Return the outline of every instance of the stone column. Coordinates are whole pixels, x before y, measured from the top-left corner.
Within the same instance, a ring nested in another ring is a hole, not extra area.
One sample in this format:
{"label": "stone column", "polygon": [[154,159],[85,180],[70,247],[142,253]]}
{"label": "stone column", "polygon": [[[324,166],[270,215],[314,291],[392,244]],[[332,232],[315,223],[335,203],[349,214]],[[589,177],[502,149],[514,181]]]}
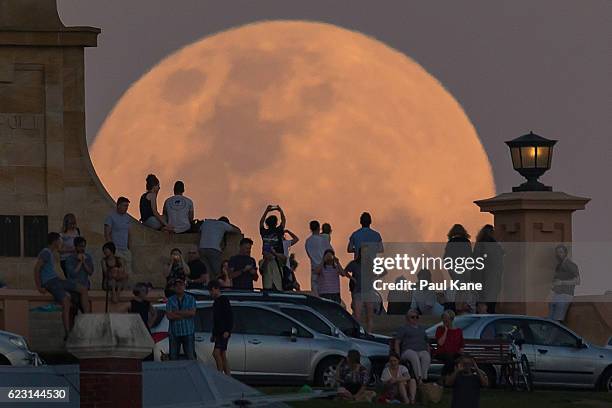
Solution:
{"label": "stone column", "polygon": [[68,351],[80,360],[80,407],[85,408],[139,408],[143,406],[142,367],[142,359],[151,354],[154,343],[140,316],[136,314],[82,314],[77,316],[75,326],[70,335],[67,344]]}
{"label": "stone column", "polygon": [[[541,293],[550,287],[555,266],[553,243],[572,243],[572,213],[577,210],[583,210],[590,199],[570,195],[562,192],[544,191],[525,191],[521,192],[504,193],[492,198],[475,201],[482,212],[493,213],[495,227],[499,240],[505,242],[506,251],[501,300],[510,298],[509,293],[513,294],[510,300],[515,300],[519,292],[527,299],[541,299]],[[546,315],[546,305],[542,302],[507,302],[500,305],[499,312],[539,315]],[[524,243],[533,243],[533,245],[524,245]],[[550,246],[543,244],[550,242]]]}

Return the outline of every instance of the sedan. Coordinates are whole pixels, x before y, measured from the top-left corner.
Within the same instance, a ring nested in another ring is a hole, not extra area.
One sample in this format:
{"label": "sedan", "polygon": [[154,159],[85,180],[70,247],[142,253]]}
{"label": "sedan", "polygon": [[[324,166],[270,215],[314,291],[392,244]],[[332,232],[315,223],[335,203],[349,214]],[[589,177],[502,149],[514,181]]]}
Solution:
{"label": "sedan", "polygon": [[[232,375],[250,383],[288,384],[288,382],[302,384],[306,382],[313,383],[318,386],[333,386],[335,381],[332,375],[338,362],[345,357],[350,349],[356,348],[355,344],[345,339],[320,333],[277,309],[255,302],[232,302],[234,317],[234,328],[229,341],[227,354]],[[212,301],[198,301],[195,322],[195,350],[198,359],[208,365],[215,365],[212,357],[213,345],[210,341],[212,329]],[[152,336],[155,341],[154,356],[156,361],[164,360],[168,353],[168,321],[164,316],[157,325],[152,328]],[[370,361],[366,356],[362,356],[362,363],[368,370],[372,367]],[[155,305],[159,311],[163,311],[165,305]]]}
{"label": "sedan", "polygon": [[[461,315],[454,320],[454,326],[461,328],[465,339],[503,339],[514,327],[518,328],[521,337],[524,341],[522,352],[528,359],[535,385],[583,388],[595,388],[612,391],[612,350],[591,344],[572,331],[557,322],[542,318],[519,315]],[[441,323],[428,328],[427,332],[430,337],[434,337],[436,329]]]}

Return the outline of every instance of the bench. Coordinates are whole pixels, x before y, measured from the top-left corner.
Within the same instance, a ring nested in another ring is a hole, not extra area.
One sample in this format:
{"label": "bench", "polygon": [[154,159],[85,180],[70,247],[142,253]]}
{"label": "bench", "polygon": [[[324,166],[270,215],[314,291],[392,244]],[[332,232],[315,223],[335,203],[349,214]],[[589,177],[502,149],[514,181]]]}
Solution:
{"label": "bench", "polygon": [[[500,365],[506,365],[511,363],[510,352],[510,342],[508,341],[497,339],[486,340],[478,339],[465,339],[464,354],[468,354],[475,359],[477,364]],[[437,344],[435,340],[430,340],[430,346],[432,350],[432,362],[438,362],[435,357],[435,352],[437,349]]]}

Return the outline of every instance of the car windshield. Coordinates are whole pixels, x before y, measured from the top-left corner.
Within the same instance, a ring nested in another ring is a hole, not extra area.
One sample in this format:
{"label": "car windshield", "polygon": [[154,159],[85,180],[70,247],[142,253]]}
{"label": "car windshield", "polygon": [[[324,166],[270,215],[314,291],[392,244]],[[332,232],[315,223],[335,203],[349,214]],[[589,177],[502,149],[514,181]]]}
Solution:
{"label": "car windshield", "polygon": [[[464,330],[476,322],[479,318],[475,316],[463,315],[465,316],[457,316],[453,321],[453,328],[459,328]],[[428,337],[434,337],[437,328],[443,324],[440,322],[430,327],[426,331]]]}
{"label": "car windshield", "polygon": [[350,314],[339,305],[331,302],[321,302],[315,302],[309,307],[311,307],[320,313],[326,318],[335,326],[346,335],[352,337],[360,337],[361,333],[359,324],[354,320]]}

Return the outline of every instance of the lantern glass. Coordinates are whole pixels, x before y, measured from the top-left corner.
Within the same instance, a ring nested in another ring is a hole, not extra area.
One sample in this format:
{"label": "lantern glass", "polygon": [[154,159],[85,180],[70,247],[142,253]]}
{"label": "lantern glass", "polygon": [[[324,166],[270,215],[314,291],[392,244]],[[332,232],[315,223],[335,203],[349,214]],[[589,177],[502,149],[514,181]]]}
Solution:
{"label": "lantern glass", "polygon": [[536,148],[532,146],[527,146],[525,147],[521,147],[522,168],[535,168],[536,166]]}
{"label": "lantern glass", "polygon": [[540,168],[549,169],[550,167],[550,155],[551,151],[550,147],[546,146],[539,146],[541,147],[537,147],[537,152],[536,167]]}
{"label": "lantern glass", "polygon": [[520,153],[520,148],[518,147],[512,147],[511,150],[511,156],[513,167],[515,170],[520,168],[522,167]]}

